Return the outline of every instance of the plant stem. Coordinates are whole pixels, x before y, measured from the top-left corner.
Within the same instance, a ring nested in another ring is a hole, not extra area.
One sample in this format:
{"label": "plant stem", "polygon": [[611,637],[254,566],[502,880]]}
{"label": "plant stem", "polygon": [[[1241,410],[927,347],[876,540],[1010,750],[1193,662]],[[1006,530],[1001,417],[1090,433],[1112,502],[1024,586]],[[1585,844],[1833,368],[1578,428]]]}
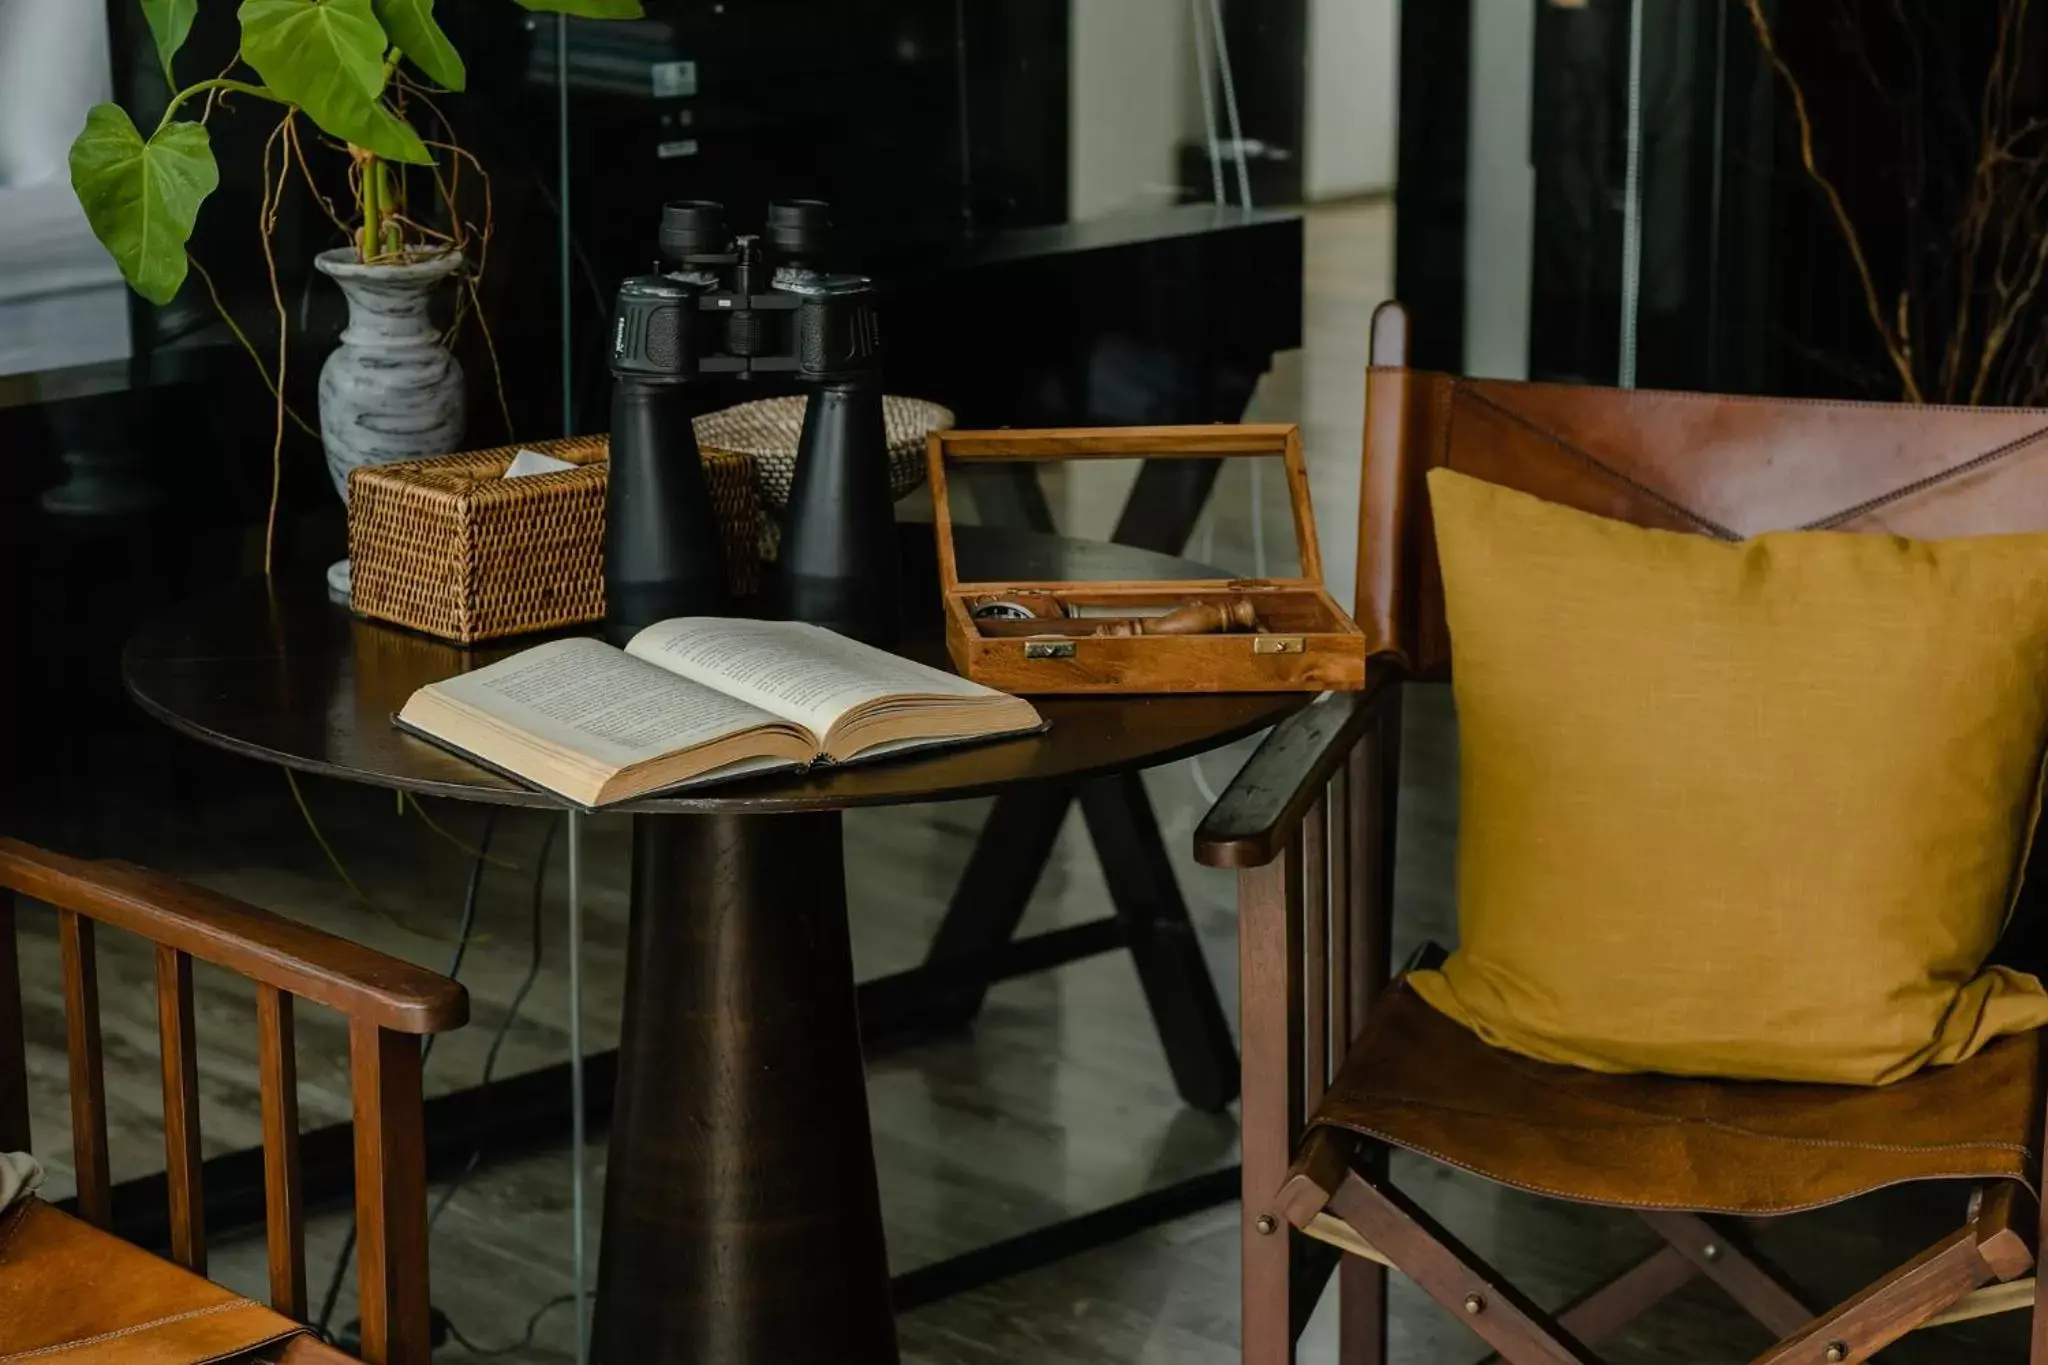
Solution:
{"label": "plant stem", "polygon": [[212,78],[195,84],[176,93],[167,104],[156,131],[160,133],[172,120],[179,107],[190,99],[213,90],[246,94],[278,103],[285,103],[266,87],[226,78]]}
{"label": "plant stem", "polygon": [[402,248],[402,228],[398,220],[405,210],[401,189],[402,183],[394,180],[390,164],[379,156],[373,163],[379,184],[378,193],[381,212],[377,242],[378,256],[398,255]]}
{"label": "plant stem", "polygon": [[359,197],[363,215],[363,223],[358,235],[359,260],[367,264],[377,256],[380,246],[383,184],[381,174],[381,160],[374,155],[357,149],[361,157]]}

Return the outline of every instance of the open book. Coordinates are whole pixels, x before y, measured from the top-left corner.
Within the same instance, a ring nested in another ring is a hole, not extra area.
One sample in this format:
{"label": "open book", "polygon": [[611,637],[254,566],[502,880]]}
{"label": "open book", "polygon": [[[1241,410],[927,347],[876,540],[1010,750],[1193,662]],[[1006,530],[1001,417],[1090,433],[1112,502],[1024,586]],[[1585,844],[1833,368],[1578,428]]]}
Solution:
{"label": "open book", "polygon": [[480,669],[423,687],[410,698],[396,719],[399,726],[513,776],[592,808],[689,784],[827,762],[839,763],[1040,729],[1043,723],[1030,703],[808,624],[723,618],[677,618],[647,627],[622,650],[590,637],[544,643]]}

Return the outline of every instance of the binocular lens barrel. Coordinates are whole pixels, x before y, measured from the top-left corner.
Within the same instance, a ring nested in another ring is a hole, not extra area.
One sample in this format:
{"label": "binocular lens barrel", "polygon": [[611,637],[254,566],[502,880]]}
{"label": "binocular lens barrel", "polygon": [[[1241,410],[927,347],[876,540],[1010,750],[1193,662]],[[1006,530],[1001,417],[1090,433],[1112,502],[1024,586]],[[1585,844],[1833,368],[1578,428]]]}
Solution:
{"label": "binocular lens barrel", "polygon": [[770,202],[767,209],[766,232],[772,248],[780,255],[802,258],[822,256],[829,249],[831,228],[829,205],[825,201],[812,199],[791,199]]}
{"label": "binocular lens barrel", "polygon": [[714,254],[724,251],[730,242],[724,206],[714,201],[692,200],[675,200],[664,205],[659,237],[660,248],[664,256],[679,261],[686,257]]}

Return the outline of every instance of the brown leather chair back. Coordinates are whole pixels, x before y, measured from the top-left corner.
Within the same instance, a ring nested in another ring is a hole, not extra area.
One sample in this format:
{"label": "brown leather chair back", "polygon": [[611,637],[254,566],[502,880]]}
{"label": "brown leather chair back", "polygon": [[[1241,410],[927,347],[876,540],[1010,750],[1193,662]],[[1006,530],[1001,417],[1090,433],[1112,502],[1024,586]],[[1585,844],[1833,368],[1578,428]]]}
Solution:
{"label": "brown leather chair back", "polygon": [[1451,660],[1424,475],[1439,465],[1602,516],[1646,526],[1737,539],[1780,528],[1873,531],[1928,538],[2048,529],[2048,410],[1950,407],[1750,397],[1467,379],[1405,368],[1407,321],[1399,304],[1387,303],[1374,316],[1363,469],[1356,611],[1371,653],[1393,655],[1419,676],[1443,677]]}

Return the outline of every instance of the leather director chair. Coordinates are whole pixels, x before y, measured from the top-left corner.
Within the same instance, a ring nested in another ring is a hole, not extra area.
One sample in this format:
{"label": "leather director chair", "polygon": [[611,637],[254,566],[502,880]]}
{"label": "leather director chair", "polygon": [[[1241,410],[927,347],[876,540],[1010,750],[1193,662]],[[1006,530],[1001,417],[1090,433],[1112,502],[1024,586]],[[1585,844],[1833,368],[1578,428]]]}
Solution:
{"label": "leather director chair", "polygon": [[[330,1365],[351,1359],[306,1333],[307,1297],[293,1019],[295,996],[332,1008],[348,1018],[354,1117],[358,1278],[363,1359],[371,1365],[425,1365],[430,1357],[426,1200],[420,1038],[467,1022],[468,994],[451,979],[134,864],[80,861],[0,838],[0,1151],[31,1150],[14,894],[56,906],[66,1016],[72,1151],[77,1177],[77,1217],[31,1197],[0,1213],[0,1360],[47,1359],[67,1365],[112,1362],[274,1361],[289,1365]],[[207,962],[256,983],[270,1308],[207,1282],[192,962]],[[155,945],[155,981],[161,1052],[171,1264],[114,1236],[95,933],[99,925],[131,933]]]}
{"label": "leather director chair", "polygon": [[[2048,1365],[2048,1296],[2035,1281],[2043,1107],[2039,1034],[2004,1038],[1969,1061],[1877,1089],[1604,1075],[1530,1061],[1492,1049],[1387,978],[1402,681],[1446,678],[1453,665],[1423,475],[1439,465],[1613,519],[1730,539],[1786,528],[1880,531],[1925,538],[2048,529],[2048,412],[1760,399],[1463,379],[1405,369],[1406,314],[1390,303],[1375,313],[1364,453],[1356,611],[1372,661],[1363,692],[1329,696],[1277,727],[1205,819],[1195,838],[1200,861],[1239,870],[1243,1113],[1243,1345],[1252,1365],[1291,1363],[1300,1330],[1337,1261],[1343,1365],[1379,1365],[1386,1357],[1386,1268],[1396,1268],[1515,1365],[1596,1363],[1594,1346],[1683,1284],[1705,1275],[1779,1338],[1757,1365],[1829,1365],[1864,1360],[1913,1330],[2005,1311],[2032,1311],[2031,1365]],[[1635,1212],[1665,1241],[1658,1253],[1559,1312],[1544,1313],[1388,1181],[1391,1146],[1523,1191]],[[1956,1181],[1960,1229],[1846,1302],[1819,1314],[1742,1249],[1741,1222],[1813,1208],[1905,1182]]]}

